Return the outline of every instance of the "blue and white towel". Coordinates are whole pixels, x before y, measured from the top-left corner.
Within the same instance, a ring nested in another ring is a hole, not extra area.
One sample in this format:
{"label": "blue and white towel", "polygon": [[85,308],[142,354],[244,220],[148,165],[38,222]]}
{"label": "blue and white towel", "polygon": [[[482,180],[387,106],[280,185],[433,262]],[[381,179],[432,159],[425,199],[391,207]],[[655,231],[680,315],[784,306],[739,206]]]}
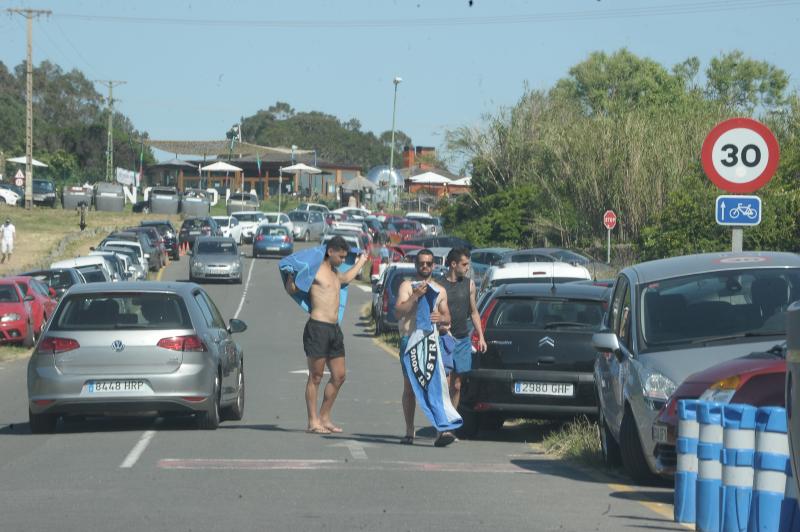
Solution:
{"label": "blue and white towel", "polygon": [[438,432],[442,432],[457,429],[463,424],[463,420],[451,403],[441,351],[438,332],[431,322],[430,315],[435,306],[439,291],[429,285],[424,298],[420,299],[417,308],[416,322],[417,328],[410,336],[402,360],[405,372],[414,391],[418,404]]}
{"label": "blue and white towel", "polygon": [[[310,290],[316,275],[326,256],[326,245],[319,246],[302,250],[281,259],[279,265],[282,283],[285,283],[288,275],[293,274],[298,292],[290,297],[304,310],[310,313],[311,309]],[[347,300],[347,291],[348,285],[342,285],[340,292],[339,312],[338,321],[342,321]],[[352,268],[357,256],[352,249],[345,262],[338,268],[338,272],[345,272]]]}

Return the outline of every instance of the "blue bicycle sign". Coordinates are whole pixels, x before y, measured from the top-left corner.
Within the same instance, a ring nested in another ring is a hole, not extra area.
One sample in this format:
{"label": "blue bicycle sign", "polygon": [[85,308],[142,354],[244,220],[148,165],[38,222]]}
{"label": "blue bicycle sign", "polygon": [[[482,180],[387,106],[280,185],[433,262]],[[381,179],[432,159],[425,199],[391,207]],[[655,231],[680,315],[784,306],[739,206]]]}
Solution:
{"label": "blue bicycle sign", "polygon": [[757,196],[722,195],[717,197],[716,202],[716,222],[720,225],[734,225],[743,226],[758,225],[761,220],[761,199]]}

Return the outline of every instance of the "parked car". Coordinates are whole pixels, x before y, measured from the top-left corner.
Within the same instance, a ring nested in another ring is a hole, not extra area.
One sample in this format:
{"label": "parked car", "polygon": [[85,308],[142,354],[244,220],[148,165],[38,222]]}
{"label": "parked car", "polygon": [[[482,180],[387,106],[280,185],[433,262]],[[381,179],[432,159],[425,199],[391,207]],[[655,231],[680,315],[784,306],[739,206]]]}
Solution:
{"label": "parked car", "polygon": [[131,271],[131,264],[129,258],[126,254],[116,252],[112,250],[103,249],[99,250],[96,249],[89,252],[88,256],[100,256],[104,258],[111,268],[114,280],[118,281],[137,280],[135,272]]}
{"label": "parked car", "polygon": [[325,232],[326,225],[323,216],[320,212],[312,210],[308,211],[295,210],[288,213],[288,215],[293,224],[293,237],[298,240],[308,241],[313,240],[320,239]]}
{"label": "parked car", "polygon": [[435,236],[426,236],[419,238],[413,238],[403,242],[405,244],[409,244],[418,245],[424,247],[448,247],[452,248],[457,247],[466,248],[471,250],[474,246],[467,241],[457,237],[444,235],[439,235]]}
{"label": "parked car", "polygon": [[288,215],[288,214],[281,212],[265,212],[264,217],[260,222],[260,224],[278,224],[282,225],[287,228],[291,232],[293,232],[293,224]]}
{"label": "parked car", "polygon": [[163,241],[168,254],[171,258],[171,259],[176,261],[180,260],[180,250],[178,240],[178,233],[172,224],[169,220],[144,220],[139,224],[143,227],[154,227],[159,233]]}
{"label": "parked car", "polygon": [[50,269],[59,268],[75,268],[82,274],[87,283],[102,282],[115,282],[120,280],[115,279],[111,267],[103,257],[97,256],[83,256],[55,262],[50,265]]}
{"label": "parked car", "polygon": [[21,195],[16,193],[15,191],[10,188],[0,187],[0,204],[6,204],[11,205],[20,206],[24,205],[24,190]]}
{"label": "parked car", "polygon": [[80,272],[74,268],[56,268],[54,269],[48,269],[36,270],[23,273],[20,275],[34,278],[42,282],[55,291],[56,297],[60,299],[63,295],[72,285],[79,284],[85,284],[86,281]]}
{"label": "parked car", "polygon": [[129,227],[123,230],[127,232],[142,233],[146,234],[157,251],[159,258],[160,264],[159,268],[165,266],[169,259],[170,251],[167,246],[165,239],[155,226],[140,226],[138,227]]}
{"label": "parked car", "polygon": [[232,334],[245,331],[245,322],[231,319],[227,326],[213,301],[198,285],[187,283],[148,282],[143,283],[89,284],[74,287],[61,301],[28,363],[27,384],[30,428],[33,433],[55,432],[59,416],[75,414],[104,416],[113,413],[194,414],[199,429],[216,429],[222,419],[242,419],[245,398],[242,348],[232,339]]}
{"label": "parked car", "polygon": [[619,456],[628,474],[637,481],[647,480],[657,473],[652,427],[656,417],[678,385],[691,374],[752,352],[768,349],[785,336],[785,312],[789,302],[800,297],[800,256],[790,253],[766,252],[714,253],[684,256],[642,263],[624,269],[617,278],[605,330],[594,335],[593,344],[600,353],[595,362],[595,378],[604,455],[610,459]]}
{"label": "parked car", "polygon": [[118,241],[111,241],[99,247],[94,248],[93,251],[100,251],[111,252],[123,255],[127,258],[128,266],[129,280],[146,280],[148,268],[146,262],[142,264],[142,259],[140,255],[141,251],[141,246],[133,242],[127,242],[123,243]]}
{"label": "parked car", "polygon": [[163,265],[161,252],[152,241],[147,233],[142,232],[124,231],[110,233],[101,243],[101,245],[108,241],[128,241],[136,243],[141,247],[147,263],[149,270],[157,273]]}
{"label": "parked car", "polygon": [[421,225],[426,235],[436,235],[440,229],[440,227],[437,223],[436,219],[431,214],[423,212],[409,212],[404,215],[406,219],[419,222]]}
{"label": "parked car", "polygon": [[489,267],[499,264],[502,254],[513,250],[509,248],[497,247],[492,248],[481,248],[471,250],[470,256],[472,276],[476,286],[480,286],[483,278]]}
{"label": "parked car", "polygon": [[232,193],[226,202],[227,206],[227,214],[229,215],[241,211],[256,211],[260,209],[261,205],[260,201],[257,195],[248,193]]}
{"label": "parked car", "polygon": [[674,474],[677,459],[676,446],[678,419],[677,410],[679,401],[683,399],[697,399],[725,404],[732,403],[741,403],[757,406],[785,406],[786,357],[786,342],[781,342],[766,351],[752,353],[746,356],[724,362],[690,375],[681,383],[658,414],[652,428],[653,439],[656,444],[655,449],[656,467],[659,474],[666,476]]}
{"label": "parked car", "polygon": [[243,267],[238,245],[233,239],[222,237],[201,237],[196,239],[191,252],[192,256],[189,265],[189,281],[194,282],[200,280],[229,280],[238,284],[242,284],[242,273]]}
{"label": "parked car", "polygon": [[140,280],[145,280],[147,276],[147,272],[150,265],[150,257],[148,253],[145,253],[139,241],[133,240],[118,240],[106,237],[96,248],[89,249],[110,249],[115,251],[119,248],[132,251],[136,256],[138,260],[132,262],[137,271],[137,275]]}
{"label": "parked car", "polygon": [[[537,284],[517,284],[500,286],[486,302],[481,313],[481,322],[488,348],[486,353],[475,353],[472,369],[463,379],[459,409],[464,422],[459,434],[464,437],[474,437],[480,428],[499,429],[505,419],[513,417],[553,418],[596,414],[597,406],[594,390],[593,366],[596,353],[591,344],[592,334],[600,329],[608,297],[608,289],[594,286],[563,284],[552,286]],[[473,342],[477,351],[478,336],[474,333]]]}
{"label": "parked car", "polygon": [[257,211],[243,211],[235,212],[232,214],[238,221],[241,228],[242,240],[247,243],[252,243],[255,232],[258,226],[264,218],[264,213],[256,210]]}
{"label": "parked car", "polygon": [[[384,271],[377,283],[373,285],[373,305],[375,317],[375,336],[390,331],[396,331],[398,327],[398,320],[395,314],[395,306],[400,285],[406,279],[413,279],[416,275],[415,265],[410,263],[395,263],[389,265]],[[440,267],[434,267],[434,279],[442,277],[444,272]]]}
{"label": "parked car", "polygon": [[206,217],[191,217],[184,219],[179,232],[179,241],[182,245],[184,242],[188,244],[190,248],[193,247],[195,239],[200,236],[221,236],[222,231],[212,217],[208,216]]}
{"label": "parked car", "polygon": [[31,307],[33,296],[25,296],[14,281],[7,279],[0,279],[0,344],[21,344],[27,347],[33,346],[35,342],[35,329]]}
{"label": "parked car", "polygon": [[218,225],[223,237],[231,238],[239,244],[241,245],[243,241],[242,232],[242,227],[237,217],[231,215],[226,216],[212,216],[212,218]]}
{"label": "parked car", "polygon": [[338,213],[345,214],[348,218],[358,220],[363,220],[370,216],[370,212],[366,209],[355,207],[340,207],[330,212],[334,213]]}
{"label": "parked car", "polygon": [[312,211],[321,213],[326,214],[330,212],[329,208],[325,204],[309,203],[300,203],[295,210],[300,211],[306,211],[304,212]]}
{"label": "parked car", "polygon": [[35,337],[38,337],[49,317],[52,316],[57,304],[56,292],[48,286],[35,278],[24,276],[5,277],[16,283],[25,301],[30,301],[30,309],[29,314],[34,328],[33,331]]}
{"label": "parked car", "polygon": [[286,256],[294,252],[294,242],[290,230],[283,225],[279,224],[265,224],[259,226],[255,235],[252,252],[254,258],[262,257],[271,255]]}
{"label": "parked car", "polygon": [[583,266],[574,266],[559,262],[535,263],[512,263],[490,267],[484,276],[480,288],[480,292],[502,285],[508,284],[531,283],[529,282],[539,283],[556,284],[574,281],[591,279],[589,272]]}
{"label": "parked car", "polygon": [[47,206],[55,209],[58,200],[56,192],[56,187],[54,182],[46,179],[36,179],[34,178],[32,182],[33,201],[34,205]]}

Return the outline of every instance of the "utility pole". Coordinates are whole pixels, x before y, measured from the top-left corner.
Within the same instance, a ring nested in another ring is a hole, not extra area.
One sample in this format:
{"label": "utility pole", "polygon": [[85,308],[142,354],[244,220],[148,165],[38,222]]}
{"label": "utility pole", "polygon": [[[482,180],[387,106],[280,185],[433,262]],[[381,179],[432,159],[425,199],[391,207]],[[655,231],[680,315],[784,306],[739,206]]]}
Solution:
{"label": "utility pole", "polygon": [[108,122],[107,145],[106,181],[112,181],[113,171],[113,106],[114,102],[113,95],[113,86],[118,85],[125,84],[125,81],[115,80],[95,80],[95,82],[100,83],[107,86],[109,91],[108,101],[109,111]]}
{"label": "utility pole", "polygon": [[32,56],[32,21],[34,16],[49,15],[53,12],[49,10],[14,8],[10,8],[6,11],[13,14],[19,14],[25,16],[27,20],[27,57],[26,80],[26,170],[25,193],[25,209],[31,209],[33,204],[32,200],[33,196],[32,185],[32,131],[33,127],[32,108],[33,77]]}

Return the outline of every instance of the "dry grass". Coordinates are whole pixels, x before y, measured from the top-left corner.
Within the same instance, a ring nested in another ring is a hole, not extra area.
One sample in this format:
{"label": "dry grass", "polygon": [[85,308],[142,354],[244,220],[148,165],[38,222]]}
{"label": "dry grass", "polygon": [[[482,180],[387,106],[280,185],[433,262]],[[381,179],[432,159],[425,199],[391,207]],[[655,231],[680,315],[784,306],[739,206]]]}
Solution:
{"label": "dry grass", "polygon": [[597,422],[581,416],[566,423],[559,429],[547,435],[542,442],[543,447],[547,453],[556,457],[595,466],[602,466],[603,462]]}
{"label": "dry grass", "polygon": [[[0,276],[14,274],[38,267],[48,266],[50,262],[87,253],[90,246],[94,245],[113,229],[137,224],[144,219],[170,219],[174,225],[179,223],[179,217],[157,214],[134,214],[129,211],[115,212],[90,211],[87,216],[87,228],[82,233],[78,225],[80,219],[77,211],[45,208],[36,208],[29,210],[0,204],[0,220],[10,217],[15,226],[17,235],[14,253],[11,261],[0,265]],[[66,241],[62,252],[53,255],[62,241]]]}

